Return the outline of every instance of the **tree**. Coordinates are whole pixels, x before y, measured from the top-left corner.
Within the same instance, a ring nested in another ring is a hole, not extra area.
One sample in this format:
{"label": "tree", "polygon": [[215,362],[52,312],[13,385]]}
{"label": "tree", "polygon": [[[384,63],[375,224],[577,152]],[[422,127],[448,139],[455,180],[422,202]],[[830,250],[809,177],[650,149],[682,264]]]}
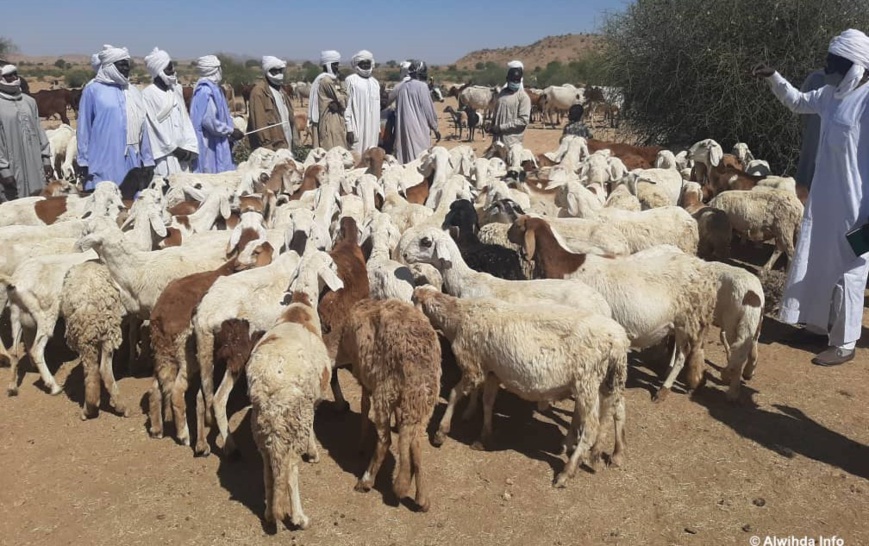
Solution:
{"label": "tree", "polygon": [[249,59],[244,62],[245,69],[246,68],[255,68],[261,66],[261,62],[255,59]]}
{"label": "tree", "polygon": [[58,68],[63,70],[69,67],[70,65],[64,59],[60,58],[55,61],[54,66]]}
{"label": "tree", "polygon": [[397,61],[393,60],[390,60],[386,62],[385,65],[386,66],[390,68],[394,68],[398,66],[398,65]]}
{"label": "tree", "polygon": [[486,68],[486,64],[483,62],[481,61],[477,61],[479,62],[475,63],[475,69],[478,70],[483,70]]}
{"label": "tree", "polygon": [[93,77],[93,72],[88,70],[80,69],[72,70],[66,73],[64,77],[67,88],[80,88]]}
{"label": "tree", "polygon": [[302,65],[303,70],[304,69],[308,69],[312,67],[316,67],[316,66],[313,62],[309,61],[304,61]]}
{"label": "tree", "polygon": [[727,149],[737,141],[746,142],[757,156],[770,161],[774,172],[787,172],[798,160],[800,133],[798,118],[788,113],[773,96],[765,83],[749,74],[753,65],[761,61],[771,65],[798,87],[809,72],[822,66],[830,39],[846,28],[867,28],[869,24],[869,3],[865,0],[735,0],[728,2],[713,0],[638,0],[622,13],[611,15],[604,24],[606,40],[606,73],[612,84],[623,88],[624,114],[644,141],[668,144],[688,144],[704,138],[714,138]]}

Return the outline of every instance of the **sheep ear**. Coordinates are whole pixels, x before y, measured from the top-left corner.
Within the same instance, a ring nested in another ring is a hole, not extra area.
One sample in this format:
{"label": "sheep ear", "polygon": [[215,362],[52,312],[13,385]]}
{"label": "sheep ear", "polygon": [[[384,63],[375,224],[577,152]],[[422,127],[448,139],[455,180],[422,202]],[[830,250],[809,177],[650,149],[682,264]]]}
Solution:
{"label": "sheep ear", "polygon": [[534,233],[534,231],[526,228],[524,239],[524,243],[523,248],[526,260],[533,260],[536,250],[536,239]]}
{"label": "sheep ear", "polygon": [[722,149],[718,146],[712,146],[709,150],[709,157],[710,163],[713,167],[718,166],[723,157],[723,153]]}
{"label": "sheep ear", "polygon": [[452,260],[450,251],[447,245],[444,241],[439,239],[439,240],[435,242],[434,249],[434,257],[442,263],[444,267],[448,267],[452,265]]}
{"label": "sheep ear", "polygon": [[[231,233],[230,239],[227,246],[226,253],[227,255],[234,250],[238,244],[240,239],[241,231],[240,229],[234,229]],[[242,249],[238,249],[239,251]]]}
{"label": "sheep ear", "polygon": [[320,272],[320,276],[330,290],[335,291],[340,290],[344,288],[344,283],[337,275],[333,270],[332,267],[324,267]]}
{"label": "sheep ear", "polygon": [[149,214],[149,218],[152,228],[157,235],[161,237],[167,237],[167,231],[166,227],[161,218],[158,212],[154,211]]}
{"label": "sheep ear", "polygon": [[567,194],[568,208],[568,212],[571,216],[576,217],[579,215],[579,209],[577,196],[572,192],[568,192]]}
{"label": "sheep ear", "polygon": [[220,213],[222,217],[226,220],[230,217],[231,213],[230,204],[228,199],[221,199],[220,206]]}

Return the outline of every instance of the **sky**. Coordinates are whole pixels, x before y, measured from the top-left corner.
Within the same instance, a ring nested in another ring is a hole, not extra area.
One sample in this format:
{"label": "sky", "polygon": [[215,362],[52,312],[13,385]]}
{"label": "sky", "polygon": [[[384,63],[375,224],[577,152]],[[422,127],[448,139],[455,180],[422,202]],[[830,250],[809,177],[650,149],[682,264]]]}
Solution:
{"label": "sky", "polygon": [[530,44],[545,36],[595,31],[606,12],[623,10],[626,0],[435,0],[310,0],[303,2],[288,0],[141,0],[134,2],[119,0],[26,0],[18,2],[4,2],[0,35],[12,40],[22,54],[40,56],[88,54],[98,51],[105,44],[127,47],[133,56],[144,56],[157,45],[178,59],[192,59],[202,55],[222,52],[258,58],[266,54],[293,60],[317,60],[321,49],[337,49],[345,60],[361,49],[371,50],[378,62],[418,57],[433,65],[453,62],[472,50]]}

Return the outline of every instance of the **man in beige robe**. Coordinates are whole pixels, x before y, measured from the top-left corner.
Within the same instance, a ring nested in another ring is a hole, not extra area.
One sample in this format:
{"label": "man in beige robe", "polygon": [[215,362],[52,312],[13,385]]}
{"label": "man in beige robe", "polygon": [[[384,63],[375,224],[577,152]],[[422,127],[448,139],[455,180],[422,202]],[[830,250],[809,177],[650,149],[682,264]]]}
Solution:
{"label": "man in beige robe", "polygon": [[344,114],[347,103],[347,96],[338,78],[338,69],[340,57],[333,50],[320,55],[324,71],[317,90],[316,97],[318,117],[316,128],[318,146],[328,151],[337,146],[348,148]]}

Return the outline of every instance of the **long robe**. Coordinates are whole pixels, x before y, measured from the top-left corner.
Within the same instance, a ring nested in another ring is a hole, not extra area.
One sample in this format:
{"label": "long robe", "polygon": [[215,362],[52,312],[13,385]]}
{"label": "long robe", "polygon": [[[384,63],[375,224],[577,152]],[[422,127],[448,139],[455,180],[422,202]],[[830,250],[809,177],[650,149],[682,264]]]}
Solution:
{"label": "long robe", "polygon": [[395,156],[401,164],[409,163],[417,158],[431,146],[430,131],[437,131],[437,117],[427,83],[417,80],[410,80],[402,85],[396,100]]}
{"label": "long robe", "polygon": [[856,257],[845,237],[847,232],[869,221],[869,155],[865,152],[869,144],[869,84],[862,85],[839,100],[834,95],[835,89],[830,85],[808,93],[801,93],[777,73],[768,79],[774,93],[781,102],[796,114],[819,114],[821,122],[821,136],[816,157],[815,170],[794,259],[789,269],[780,318],[787,323],[803,323],[828,332],[830,346],[842,346],[860,340],[865,288],[869,267],[868,256]]}
{"label": "long robe", "polygon": [[[42,188],[44,184],[44,166],[50,165],[49,141],[39,122],[36,100],[23,93],[15,96],[0,93],[0,178],[14,177],[16,182],[17,197],[27,197],[33,192]],[[11,191],[5,196],[4,188],[0,188],[0,202],[7,197],[14,198]]]}
{"label": "long robe", "polygon": [[[80,166],[88,168],[89,175],[85,185],[85,190],[91,191],[99,181],[112,181],[119,185],[131,169],[143,166],[153,166],[154,162],[148,132],[143,121],[138,145],[127,144],[127,120],[126,97],[123,89],[117,86],[93,81],[83,88],[77,123],[77,159]],[[130,84],[131,93],[141,96],[141,92]]]}
{"label": "long robe", "polygon": [[199,153],[194,170],[199,173],[216,173],[234,170],[235,166],[233,162],[229,141],[229,136],[233,133],[234,127],[226,100],[221,88],[209,80],[202,78],[197,82],[191,101],[190,115],[197,138]]}
{"label": "long robe", "polygon": [[498,133],[493,136],[493,142],[501,140],[508,148],[515,144],[521,144],[524,139],[524,132],[530,121],[531,104],[530,99],[522,88],[514,92],[505,87],[497,96],[494,111],[492,127],[498,129]]}
{"label": "long robe", "polygon": [[312,148],[320,147],[317,126],[319,122],[320,111],[318,101],[318,95],[320,83],[324,78],[330,75],[325,72],[320,72],[313,81],[309,93],[308,116],[308,124],[311,128],[312,141]]}
{"label": "long robe", "polygon": [[[322,79],[318,88],[319,121],[317,125],[318,139],[319,146],[327,151],[336,147],[347,147],[346,130],[344,118],[344,112],[346,108],[346,97],[337,78],[328,77]],[[329,109],[329,104],[337,103],[339,111],[335,113]]]}
{"label": "long robe", "polygon": [[361,153],[378,145],[380,125],[380,83],[373,77],[365,78],[354,74],[347,77],[345,84],[348,94],[345,116],[346,131],[354,133],[355,140],[351,147],[352,150]]}
{"label": "long robe", "polygon": [[[821,122],[819,116],[814,114],[801,114],[802,136],[801,148],[798,165],[794,177],[797,183],[810,188],[815,166],[815,158],[817,151]],[[802,84],[800,91],[804,93],[818,89],[825,85],[824,70],[818,70],[811,73]]]}
{"label": "long robe", "polygon": [[179,148],[198,155],[198,144],[193,125],[185,106],[181,86],[177,85],[165,91],[152,83],[142,91],[146,112],[148,133],[155,162],[155,175],[164,176],[179,172],[191,172],[193,162],[180,162],[172,153]]}
{"label": "long robe", "polygon": [[251,150],[262,147],[272,150],[285,149],[292,149],[293,143],[301,143],[293,114],[292,102],[284,90],[276,90],[263,79],[256,83],[251,91],[249,105],[250,116],[248,123],[248,132],[282,122],[280,109],[274,93],[278,93],[282,103],[287,112],[287,125],[274,127],[249,134],[249,139]]}

